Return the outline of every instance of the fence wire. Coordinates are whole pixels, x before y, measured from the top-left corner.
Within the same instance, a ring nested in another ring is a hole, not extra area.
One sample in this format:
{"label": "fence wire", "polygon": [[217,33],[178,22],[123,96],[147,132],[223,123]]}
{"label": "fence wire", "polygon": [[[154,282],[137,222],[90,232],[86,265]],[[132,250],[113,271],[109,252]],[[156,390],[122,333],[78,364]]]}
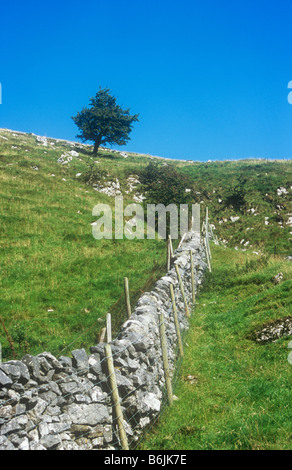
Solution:
{"label": "fence wire", "polygon": [[[121,448],[121,441],[118,428],[118,418],[115,414],[112,398],[115,391],[119,392],[119,401],[122,408],[123,418],[123,424],[127,437],[129,448],[133,451],[140,446],[147,433],[151,431],[168,404],[168,399],[162,362],[162,348],[158,346],[159,351],[152,359],[151,368],[156,371],[153,385],[158,395],[157,409],[148,409],[141,407],[137,393],[140,391],[145,392],[146,385],[143,381],[135,387],[129,386],[127,393],[121,393],[121,387],[118,383],[114,390],[109,387],[110,377],[107,360],[105,353],[100,359],[99,365],[103,376],[101,380],[93,380],[86,377],[89,372],[93,377],[94,373],[90,364],[82,369],[75,369],[65,368],[66,377],[61,377],[54,381],[54,385],[59,386],[72,383],[72,389],[61,395],[57,395],[50,400],[46,397],[46,408],[56,406],[60,398],[66,401],[68,406],[76,403],[76,395],[80,395],[78,403],[87,403],[87,392],[91,393],[97,392],[102,394],[99,400],[89,402],[94,405],[95,411],[108,409],[110,404],[111,418],[94,426],[86,425],[77,427],[75,432],[71,432],[72,421],[63,412],[62,419],[47,423],[48,427],[52,425],[61,430],[75,435],[73,442],[82,440],[84,446],[89,438],[91,447],[93,440],[92,436],[98,426],[111,426],[106,438],[103,430],[95,440],[94,449],[110,449],[117,450]],[[171,332],[167,332],[168,357],[171,374],[171,381],[173,391],[179,377],[182,360],[177,343],[172,352],[170,346],[171,341],[170,334],[175,336],[175,327]],[[48,392],[49,383],[44,383],[37,386],[9,398],[0,401],[0,410],[10,405],[14,406],[27,399],[29,393],[37,398],[41,398],[42,394]],[[165,271],[165,262],[157,264],[151,276],[144,285],[142,289],[131,294],[131,305],[135,305],[141,296],[141,292],[150,292],[157,279],[157,272]],[[122,295],[111,309],[114,318],[118,318],[113,325],[114,333],[126,319],[125,299]],[[180,324],[184,323],[185,316],[184,299],[177,282],[175,298]],[[123,357],[123,353],[129,354],[128,347],[135,347],[141,340],[140,338],[116,352],[110,352],[114,363]],[[163,307],[165,316],[170,323],[175,326],[171,300]],[[31,419],[34,415],[34,407],[30,411],[26,409],[22,411],[16,409],[14,417],[26,415]],[[39,428],[40,422],[38,418],[33,425],[31,420],[30,433]],[[11,421],[11,415],[7,419],[3,416],[2,425]],[[191,286],[184,286],[187,292],[191,293]],[[61,353],[73,345],[74,341],[61,351]],[[158,320],[156,324],[158,333],[160,325]],[[184,327],[181,333],[183,338],[185,331]],[[89,392],[88,386],[93,385],[93,387]],[[135,398],[134,402],[130,401],[132,396]],[[152,347],[158,349],[153,343]]]}

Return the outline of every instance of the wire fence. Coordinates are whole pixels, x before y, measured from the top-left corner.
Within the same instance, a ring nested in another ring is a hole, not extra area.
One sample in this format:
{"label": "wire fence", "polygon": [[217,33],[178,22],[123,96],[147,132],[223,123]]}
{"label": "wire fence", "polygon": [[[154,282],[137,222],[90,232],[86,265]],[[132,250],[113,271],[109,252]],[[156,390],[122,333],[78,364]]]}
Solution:
{"label": "wire fence", "polygon": [[[121,419],[126,433],[128,442],[127,448],[136,449],[141,442],[142,436],[152,428],[156,422],[162,410],[167,406],[168,402],[167,394],[165,389],[162,390],[160,400],[161,406],[157,412],[148,417],[149,421],[145,417],[145,412],[137,407],[133,414],[133,404],[127,403],[127,399],[143,388],[143,384],[134,388],[123,394],[121,399],[120,391],[121,387],[116,384],[115,389],[109,386],[111,375],[116,373],[109,371],[106,354],[100,361],[100,368],[109,373],[101,380],[95,381],[92,393],[101,393],[101,397],[102,403],[94,403],[95,413],[104,412],[105,405],[103,399],[107,392],[109,396],[113,397],[116,391],[119,395],[119,400],[122,407],[122,415],[118,416],[113,410],[111,429],[107,438],[111,448],[118,449],[122,447],[120,435],[118,428],[118,420]],[[62,393],[62,399],[69,403],[71,398],[75,401],[76,393],[82,393],[82,379],[88,372],[88,367],[78,370],[72,378],[73,385],[71,390],[66,393]],[[96,427],[87,426],[87,430],[81,426],[75,428],[76,436],[77,440],[90,438],[92,434],[96,434]],[[62,432],[69,431],[72,426],[71,419],[64,419],[59,423],[52,423],[52,427]],[[34,396],[42,396],[46,389],[46,384],[42,384],[30,390],[30,394]],[[15,396],[5,400],[1,400],[1,405],[0,410],[7,409],[7,406],[15,406],[16,402]],[[111,354],[114,363],[116,359],[120,360],[121,356],[128,351],[128,344],[125,348]],[[17,411],[15,415],[18,419],[22,415],[28,415],[30,419],[34,413],[32,408],[31,412],[26,410],[22,411]],[[25,391],[17,396],[17,402],[20,403],[27,399],[29,393]],[[63,378],[54,381],[55,386],[67,385],[72,383]],[[47,406],[55,407],[58,402],[58,396],[51,399]],[[157,354],[155,362],[151,364],[153,367],[161,365],[161,357]],[[39,420],[36,420],[35,424],[30,426],[30,434],[39,427]],[[99,445],[105,438],[105,433],[103,429]],[[132,342],[131,346],[135,347],[141,339]],[[178,347],[174,353],[175,359],[179,356]],[[178,375],[178,367],[175,368],[176,376]],[[48,432],[51,424],[47,424]],[[133,432],[138,429],[135,436]],[[158,323],[158,328],[162,325]],[[98,441],[94,444],[98,446]],[[6,420],[9,422],[11,418]]]}
{"label": "wire fence", "polygon": [[[186,316],[190,315],[198,287],[194,281],[194,267],[192,263],[192,252],[190,251],[189,265],[191,270],[186,279],[182,279],[177,265],[174,270],[174,261],[179,255],[172,256],[173,249],[170,237],[168,238],[167,262],[159,263],[141,290],[131,293],[131,305],[136,305],[142,293],[150,292],[157,279],[157,272],[166,271],[164,266],[171,267],[177,278],[169,284],[175,287],[172,302],[170,292],[166,301],[167,307],[163,307],[152,326],[154,342],[150,345],[151,353],[141,367],[141,363],[133,364],[137,358],[130,350],[137,350],[141,342],[141,337],[126,344],[124,348],[112,349],[111,342],[99,343],[98,348],[99,360],[76,369],[59,361],[52,355],[45,353],[38,355],[42,367],[50,369],[50,365],[55,368],[53,389],[46,379],[40,384],[22,392],[12,393],[7,397],[0,397],[0,424],[5,427],[13,417],[19,419],[23,415],[30,421],[29,434],[34,444],[26,443],[30,449],[38,447],[50,435],[55,437],[49,445],[53,448],[62,448],[69,449],[76,444],[78,448],[97,448],[133,450],[139,447],[144,437],[154,426],[165,407],[172,404],[174,387],[179,377],[183,353],[178,341],[181,335],[183,340],[185,328],[180,328],[188,323]],[[110,319],[114,319],[107,337],[117,333],[123,321],[131,320],[130,313],[126,314],[127,296],[123,296],[112,306]],[[88,422],[84,419],[81,424],[73,418],[73,427],[69,408],[77,404],[86,407],[91,404],[94,408],[94,417],[90,416]],[[211,272],[211,255],[209,239],[209,221],[207,212],[202,231],[206,261]],[[42,405],[50,409],[51,419],[41,425],[37,412]],[[152,403],[145,401],[145,392],[151,395]],[[60,416],[58,412],[61,400],[63,404],[63,412]],[[123,375],[123,369],[127,371],[133,370],[127,380],[127,375]],[[133,376],[138,367],[143,376]],[[76,339],[60,352],[68,349],[80,338]],[[15,415],[9,414],[10,407],[14,407]],[[133,366],[127,366],[131,359]],[[1,433],[5,436],[6,432],[2,429]],[[182,238],[179,248],[184,243]],[[43,395],[45,404],[41,402]],[[58,437],[62,433],[62,440]]]}

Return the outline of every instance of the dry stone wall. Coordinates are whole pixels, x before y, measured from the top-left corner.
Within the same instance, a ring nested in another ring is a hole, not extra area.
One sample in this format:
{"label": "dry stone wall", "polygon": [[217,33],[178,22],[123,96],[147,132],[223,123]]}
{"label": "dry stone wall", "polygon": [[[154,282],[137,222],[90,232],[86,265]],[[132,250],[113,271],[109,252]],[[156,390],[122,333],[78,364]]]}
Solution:
{"label": "dry stone wall", "polygon": [[[120,443],[109,383],[109,377],[103,342],[91,347],[89,355],[84,349],[72,351],[70,357],[61,356],[57,358],[48,352],[44,352],[35,356],[27,354],[19,361],[13,360],[0,364],[0,450],[75,450],[120,449]],[[163,313],[166,328],[168,356],[171,376],[175,372],[177,353],[177,339],[173,315],[169,285],[173,284],[176,300],[180,326],[183,331],[189,327],[174,265],[177,264],[183,283],[187,300],[190,306],[192,297],[191,286],[190,249],[193,253],[194,271],[196,289],[201,284],[206,267],[204,246],[198,233],[189,232],[181,246],[175,253],[170,271],[163,277],[157,281],[152,291],[141,296],[130,318],[122,326],[118,335],[111,343],[115,372],[124,420],[124,426],[130,447],[134,448],[142,434],[159,414],[165,399],[164,391],[165,383],[160,340],[158,314]]]}

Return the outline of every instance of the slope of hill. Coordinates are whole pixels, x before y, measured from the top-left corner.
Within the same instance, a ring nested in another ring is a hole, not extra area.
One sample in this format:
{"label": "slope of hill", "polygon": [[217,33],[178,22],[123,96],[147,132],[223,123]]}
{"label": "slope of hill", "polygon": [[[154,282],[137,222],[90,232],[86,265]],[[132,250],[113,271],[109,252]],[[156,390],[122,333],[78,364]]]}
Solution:
{"label": "slope of hill", "polygon": [[[291,424],[292,420],[291,399],[291,378],[292,358],[291,354],[292,312],[292,263],[277,257],[268,259],[249,252],[243,252],[221,246],[211,245],[212,259],[212,272],[205,280],[190,321],[191,327],[184,338],[184,357],[174,391],[177,399],[161,416],[157,424],[141,444],[142,449],[160,450],[171,449],[174,454],[176,450],[291,450]],[[284,322],[290,324],[289,329],[283,328]]]}
{"label": "slope of hill", "polygon": [[216,233],[218,237],[225,245],[240,249],[252,249],[252,251],[288,256],[292,254],[291,250],[292,230],[292,161],[241,160],[237,161],[216,162],[204,164],[196,164],[185,166],[182,170],[194,179],[195,194],[196,200],[202,203],[202,207],[208,205],[209,211],[212,216],[212,221],[216,226]]}
{"label": "slope of hill", "polygon": [[165,242],[158,240],[95,240],[92,234],[92,209],[98,203],[108,203],[114,208],[114,195],[123,194],[125,203],[144,201],[145,187],[140,187],[139,178],[141,173],[152,161],[162,166],[173,166],[179,174],[189,175],[194,182],[191,188],[192,200],[200,203],[202,217],[207,205],[215,233],[222,243],[238,250],[275,253],[285,257],[291,255],[291,201],[292,163],[288,161],[244,161],[203,163],[186,161],[174,161],[146,155],[102,149],[96,158],[92,158],[90,145],[0,129],[1,232],[1,336],[3,360],[21,356],[25,351],[34,354],[47,349],[56,354],[68,347],[85,347],[95,342],[104,323],[106,311],[115,310],[115,327],[125,318],[125,309],[119,301],[123,296],[123,277],[129,277],[134,302],[134,294],[163,272],[165,265]]}
{"label": "slope of hill", "polygon": [[[0,130],[0,157],[1,229],[0,244],[1,268],[0,333],[3,360],[22,357],[25,352],[36,354],[46,349],[57,355],[65,349],[87,347],[97,342],[101,328],[105,326],[105,316],[108,311],[114,312],[113,327],[117,329],[126,316],[123,300],[124,278],[128,276],[132,298],[143,288],[145,283],[161,275],[161,265],[165,270],[165,242],[157,240],[114,240],[110,243],[104,240],[98,241],[92,236],[92,209],[98,202],[113,205],[113,198],[85,183],[83,175],[91,165],[100,165],[92,161],[88,146],[54,139],[46,139],[30,134]],[[110,167],[111,177],[124,174],[124,185],[134,166],[140,167],[140,159],[133,158],[129,161],[119,154],[103,153],[100,172]],[[129,193],[128,200],[132,202],[135,192]]]}

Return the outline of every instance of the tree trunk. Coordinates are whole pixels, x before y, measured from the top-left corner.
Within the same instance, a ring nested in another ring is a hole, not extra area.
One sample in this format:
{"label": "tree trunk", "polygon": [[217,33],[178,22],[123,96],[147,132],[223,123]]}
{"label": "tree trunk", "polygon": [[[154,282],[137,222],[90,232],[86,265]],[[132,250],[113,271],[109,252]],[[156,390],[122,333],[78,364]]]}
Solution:
{"label": "tree trunk", "polygon": [[98,137],[94,144],[94,146],[93,155],[96,156],[98,152],[99,147],[101,143],[101,137],[102,136]]}

